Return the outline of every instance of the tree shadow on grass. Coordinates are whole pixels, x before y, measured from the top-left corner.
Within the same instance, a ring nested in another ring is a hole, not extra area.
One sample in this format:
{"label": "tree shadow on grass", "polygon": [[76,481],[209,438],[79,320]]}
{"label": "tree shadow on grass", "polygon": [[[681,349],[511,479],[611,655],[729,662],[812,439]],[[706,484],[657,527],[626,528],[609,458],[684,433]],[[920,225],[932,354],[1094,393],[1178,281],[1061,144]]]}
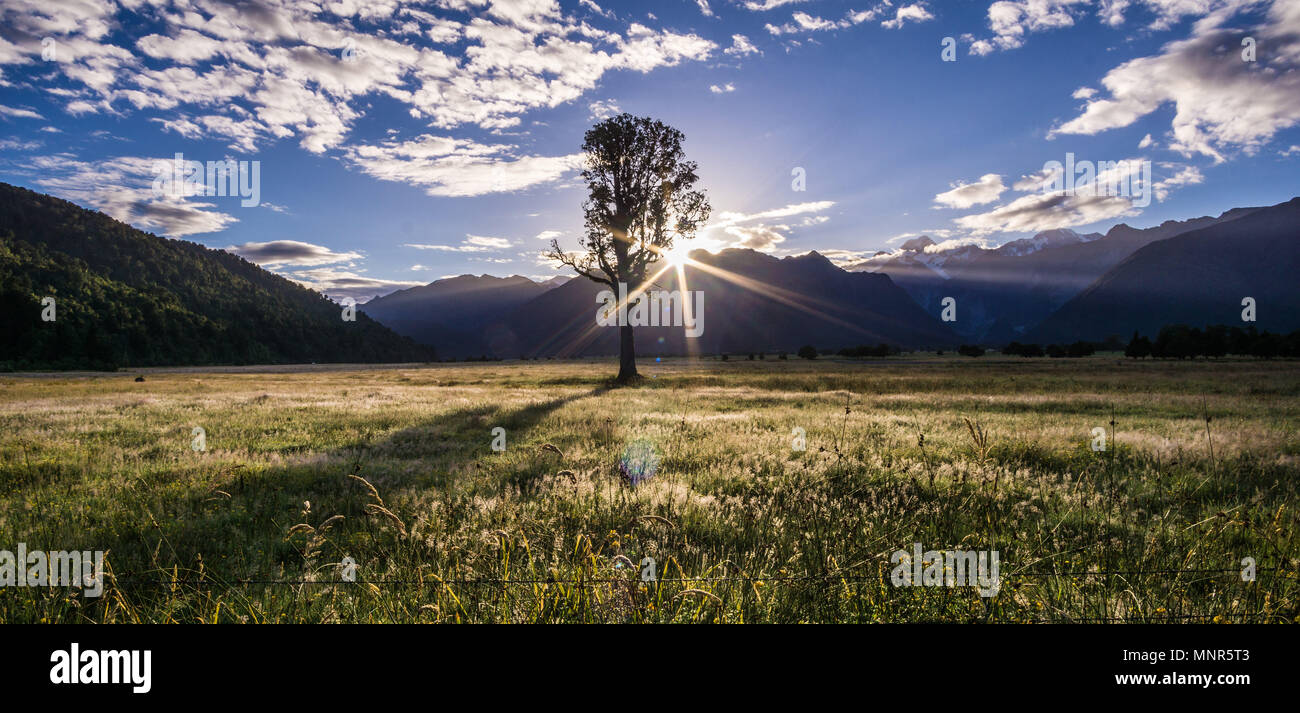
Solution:
{"label": "tree shadow on grass", "polygon": [[[317,524],[334,515],[343,515],[348,528],[371,531],[383,526],[365,508],[376,501],[364,484],[347,476],[365,477],[385,503],[410,521],[417,513],[402,512],[392,495],[395,490],[428,490],[440,498],[493,496],[503,488],[526,487],[528,480],[559,466],[555,460],[542,454],[518,460],[523,448],[536,453],[539,443],[529,443],[532,430],[551,413],[581,400],[604,395],[611,387],[600,387],[513,408],[507,403],[479,404],[453,410],[373,442],[364,434],[348,445],[310,455],[310,462],[293,463],[255,470],[229,469],[221,472],[213,488],[210,481],[179,494],[174,487],[141,490],[133,521],[96,529],[95,549],[110,550],[114,569],[125,584],[166,579],[172,566],[195,571],[201,559],[206,572],[223,580],[280,578],[302,566],[301,544],[285,536],[296,523]],[[506,428],[507,452],[492,451],[493,427]],[[480,469],[493,468],[493,478],[475,478]]]}

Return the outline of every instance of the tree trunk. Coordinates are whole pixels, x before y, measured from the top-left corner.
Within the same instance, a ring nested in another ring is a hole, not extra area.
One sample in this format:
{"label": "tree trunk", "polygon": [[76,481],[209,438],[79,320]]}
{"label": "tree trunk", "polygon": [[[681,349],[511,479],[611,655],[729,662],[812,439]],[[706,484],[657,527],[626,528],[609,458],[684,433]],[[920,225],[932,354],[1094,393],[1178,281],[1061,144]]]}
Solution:
{"label": "tree trunk", "polygon": [[617,381],[621,383],[629,382],[638,376],[635,361],[633,331],[633,325],[620,325],[620,367]]}

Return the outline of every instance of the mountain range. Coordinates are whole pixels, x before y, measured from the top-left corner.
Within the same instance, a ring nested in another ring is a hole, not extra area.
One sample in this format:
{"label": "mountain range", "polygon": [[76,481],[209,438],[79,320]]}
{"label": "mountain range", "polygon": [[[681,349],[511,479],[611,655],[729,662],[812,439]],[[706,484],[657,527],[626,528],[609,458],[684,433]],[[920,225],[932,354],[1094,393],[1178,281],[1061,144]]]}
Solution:
{"label": "mountain range", "polygon": [[[914,237],[895,250],[841,269],[816,252],[781,259],[751,250],[695,251],[683,272],[688,287],[706,294],[704,335],[688,340],[682,328],[642,327],[635,332],[639,355],[795,350],[803,343],[825,348],[884,343],[907,348],[947,346],[967,342],[997,346],[1011,341],[1057,343],[1127,338],[1135,330],[1153,336],[1164,325],[1181,322],[1195,326],[1241,323],[1241,298],[1253,296],[1259,306],[1257,328],[1286,333],[1300,327],[1300,296],[1294,278],[1300,239],[1297,200],[1266,208],[1242,208],[1142,229],[1120,223],[1104,233],[1081,234],[1067,229],[1047,231],[993,248],[965,245],[944,249],[927,236]],[[554,289],[521,277],[505,278],[462,276],[407,290],[373,302],[375,318],[447,355],[572,356],[617,353],[617,330],[595,327],[594,306],[601,286],[580,277]],[[943,297],[956,298],[956,322],[939,322]],[[680,290],[675,271],[667,271],[656,287]],[[483,290],[496,295],[480,304],[472,303]]]}
{"label": "mountain range", "polygon": [[[653,288],[672,292],[685,289],[703,294],[701,335],[691,340],[682,327],[641,327],[635,331],[638,353],[659,354],[765,352],[794,351],[807,343],[826,348],[885,343],[912,348],[953,346],[959,339],[936,315],[927,314],[886,276],[847,272],[816,252],[781,259],[749,249],[729,249],[713,254],[699,249],[682,269],[666,271]],[[595,327],[596,295],[605,287],[581,278],[551,291],[521,307],[502,322],[496,333],[514,339],[520,352],[527,355],[589,355],[618,353],[617,329]]]}
{"label": "mountain range", "polygon": [[443,357],[462,358],[497,354],[513,348],[513,344],[502,344],[493,328],[511,312],[550,290],[563,285],[571,279],[562,275],[540,283],[518,275],[502,278],[489,275],[462,275],[399,291],[370,300],[362,308],[364,312],[397,332],[423,344],[436,346]]}
{"label": "mountain range", "polygon": [[[640,326],[635,333],[639,355],[797,350],[802,345],[846,346],[885,343],[913,348],[955,345],[959,337],[933,315],[928,315],[886,276],[846,272],[816,252],[780,259],[748,249],[728,249],[716,254],[696,250],[680,275],[674,270],[665,271],[651,290],[702,292],[706,299],[699,314],[703,324],[699,337],[688,337],[684,326]],[[618,353],[617,328],[596,326],[597,294],[606,287],[584,278],[540,284],[519,276],[507,278],[464,275],[405,290],[366,303],[364,311],[400,333],[437,348],[440,355],[454,357],[522,357],[611,355]]]}
{"label": "mountain range", "polygon": [[1095,342],[1115,333],[1126,338],[1134,331],[1153,336],[1162,326],[1176,323],[1199,327],[1215,324],[1247,326],[1242,319],[1245,298],[1253,299],[1255,320],[1248,325],[1276,333],[1287,333],[1300,328],[1300,197],[1270,208],[1231,212],[1232,217],[1140,247],[1027,334],[1027,341],[1048,342],[1081,339]]}
{"label": "mountain range", "polygon": [[47,195],[0,182],[0,335],[0,369],[107,368],[134,366],[332,362],[400,362],[433,360],[434,351],[394,332],[360,312],[347,322],[340,307],[320,294],[225,251],[145,233],[105,215]]}
{"label": "mountain range", "polygon": [[1248,215],[1258,208],[1232,209],[1217,217],[1203,217],[1182,221],[1170,221],[1143,230],[1119,223],[1104,234],[1080,234],[1067,229],[1047,231],[991,249],[969,244],[942,250],[927,236],[911,239],[894,252],[880,254],[845,269],[887,274],[929,313],[939,314],[944,297],[954,297],[957,305],[957,319],[952,325],[956,332],[972,342],[997,343],[1025,339],[1028,332],[1134,252],[1150,244]]}
{"label": "mountain range", "polygon": [[[844,269],[817,253],[781,258],[752,250],[694,251],[685,265],[661,272],[651,290],[702,293],[696,337],[683,326],[639,326],[634,333],[639,356],[794,351],[808,343],[822,349],[884,344],[905,349],[946,348],[967,342],[995,346],[1011,342],[1069,343],[1155,333],[1166,324],[1241,324],[1244,297],[1254,300],[1258,329],[1286,333],[1300,328],[1300,204],[1300,198],[1267,208],[1248,208],[1141,229],[1119,224],[1102,234],[1054,230],[992,248],[966,245],[945,249],[924,235]],[[429,361],[435,358],[590,356],[617,354],[617,328],[597,326],[597,296],[605,287],[584,278],[558,277],[541,283],[522,276],[463,275],[392,293],[359,306],[354,322],[340,319],[340,306],[320,294],[225,251],[155,236],[60,199],[0,183],[0,333],[0,369],[21,369],[246,363]],[[957,300],[956,322],[940,321],[944,296]],[[47,296],[58,304],[55,322],[41,319]]]}

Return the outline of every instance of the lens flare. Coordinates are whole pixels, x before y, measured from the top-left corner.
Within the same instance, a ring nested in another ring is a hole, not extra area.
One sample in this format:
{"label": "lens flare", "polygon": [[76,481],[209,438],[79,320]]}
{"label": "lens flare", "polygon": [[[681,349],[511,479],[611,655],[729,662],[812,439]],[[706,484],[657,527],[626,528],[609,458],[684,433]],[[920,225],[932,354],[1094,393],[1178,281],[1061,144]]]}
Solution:
{"label": "lens flare", "polygon": [[619,468],[620,474],[624,481],[633,487],[653,477],[657,471],[661,458],[653,443],[646,440],[637,440],[627,445],[621,455]]}

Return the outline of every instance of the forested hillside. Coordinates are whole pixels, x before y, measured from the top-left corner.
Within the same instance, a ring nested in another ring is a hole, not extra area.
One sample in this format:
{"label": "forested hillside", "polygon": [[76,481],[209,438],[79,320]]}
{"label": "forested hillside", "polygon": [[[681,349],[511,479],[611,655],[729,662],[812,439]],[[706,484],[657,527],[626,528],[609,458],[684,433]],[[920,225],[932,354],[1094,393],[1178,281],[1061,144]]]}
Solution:
{"label": "forested hillside", "polygon": [[[391,362],[432,360],[433,351],[402,337],[359,312],[353,322],[343,321],[340,307],[321,295],[232,254],[190,242],[167,239],[140,231],[105,215],[56,198],[0,183],[0,335],[0,369],[59,369],[140,366],[318,362]],[[54,321],[42,320],[44,297],[54,297]]]}

